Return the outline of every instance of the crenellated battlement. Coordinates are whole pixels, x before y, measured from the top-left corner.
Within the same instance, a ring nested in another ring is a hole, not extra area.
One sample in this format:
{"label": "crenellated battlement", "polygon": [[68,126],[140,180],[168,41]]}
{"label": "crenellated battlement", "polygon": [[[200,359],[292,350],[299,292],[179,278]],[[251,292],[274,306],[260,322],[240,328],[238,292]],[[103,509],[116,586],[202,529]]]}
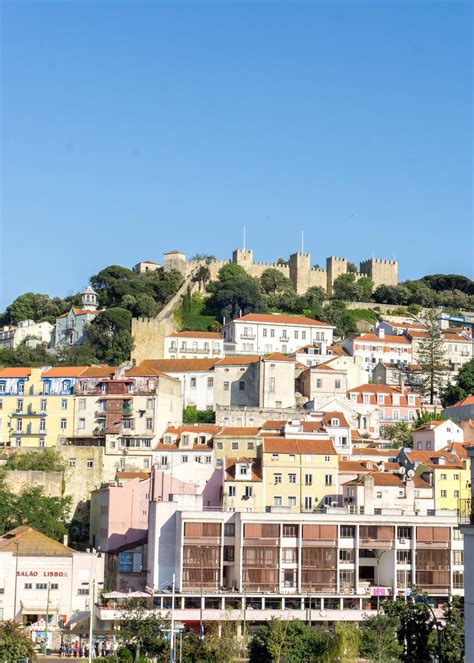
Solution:
{"label": "crenellated battlement", "polygon": [[[302,295],[309,287],[316,286],[324,288],[328,294],[332,294],[334,281],[341,275],[348,273],[348,259],[341,256],[331,256],[326,259],[326,269],[311,267],[311,257],[309,252],[299,251],[292,253],[285,264],[279,264],[275,262],[254,261],[252,249],[234,249],[231,260],[217,260],[210,263],[203,261],[187,260],[186,255],[179,251],[172,251],[165,254],[164,265],[165,272],[175,268],[187,277],[196,267],[204,264],[209,268],[211,280],[215,280],[221,267],[231,264],[239,264],[250,276],[259,278],[266,269],[275,269],[291,279],[297,293]],[[360,262],[359,271],[355,274],[355,278],[369,277],[373,280],[375,288],[382,284],[395,286],[398,282],[398,261],[379,258],[370,258]]]}

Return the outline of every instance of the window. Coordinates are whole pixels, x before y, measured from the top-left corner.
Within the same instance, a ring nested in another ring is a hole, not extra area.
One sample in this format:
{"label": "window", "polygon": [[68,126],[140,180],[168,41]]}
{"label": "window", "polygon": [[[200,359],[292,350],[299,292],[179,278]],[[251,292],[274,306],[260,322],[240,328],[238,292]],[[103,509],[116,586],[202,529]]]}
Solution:
{"label": "window", "polygon": [[271,338],[275,337],[275,331],[276,330],[272,329],[270,331],[270,337],[273,337]]}
{"label": "window", "polygon": [[225,523],[224,526],[224,536],[228,536],[232,537],[235,536],[235,524],[233,523]]}
{"label": "window", "polygon": [[357,394],[355,393],[351,393],[350,395],[352,403],[353,401],[354,403],[357,399]]}
{"label": "window", "polygon": [[24,394],[24,384],[23,382],[19,382],[18,385],[18,393],[20,394]]}
{"label": "window", "polygon": [[411,562],[411,551],[409,550],[398,550],[397,553],[397,563],[400,564],[410,564]]}
{"label": "window", "polygon": [[460,550],[457,550],[453,551],[453,564],[458,565],[463,565],[464,563],[464,551]]}
{"label": "window", "polygon": [[295,570],[291,569],[286,569],[284,570],[283,571],[283,586],[286,588],[294,588],[296,585],[296,574]]}
{"label": "window", "polygon": [[289,483],[292,484],[296,484],[296,474],[294,473],[290,473],[288,476]]}
{"label": "window", "polygon": [[317,389],[321,389],[322,387],[322,379],[319,379],[319,377],[316,381],[316,387]]}
{"label": "window", "polygon": [[285,563],[289,564],[293,564],[297,562],[297,549],[295,548],[282,548],[282,562]]}
{"label": "window", "polygon": [[39,428],[40,433],[45,432],[46,432],[46,420],[44,419],[40,419],[40,423]]}
{"label": "window", "polygon": [[231,497],[235,497],[236,493],[236,487],[234,486],[229,486],[228,489],[228,496]]}
{"label": "window", "polygon": [[336,379],[335,382],[335,389],[340,389],[341,387],[341,381],[340,379]]}
{"label": "window", "polygon": [[377,499],[382,499],[382,491],[377,491],[376,496]]}
{"label": "window", "polygon": [[245,389],[245,381],[239,381],[239,391],[244,391]]}
{"label": "window", "polygon": [[462,540],[463,538],[463,534],[459,528],[454,528],[453,531],[453,540]]}
{"label": "window", "polygon": [[446,498],[447,496],[447,491],[445,490],[441,490],[441,496],[442,498]]}
{"label": "window", "polygon": [[246,476],[249,474],[248,467],[248,466],[244,464],[240,464],[239,467],[239,474],[242,476]]}
{"label": "window", "polygon": [[412,536],[412,528],[410,527],[398,527],[397,529],[397,533],[398,539],[404,539],[411,540]]}
{"label": "window", "polygon": [[61,430],[65,430],[67,426],[67,419],[63,418],[61,418],[60,421],[60,426]]}
{"label": "window", "polygon": [[464,585],[464,572],[458,571],[454,571],[453,574],[453,588],[456,589],[463,589]]}
{"label": "window", "polygon": [[188,457],[187,455],[183,455],[182,458],[182,463],[187,463],[188,461]]}
{"label": "window", "polygon": [[62,410],[66,410],[68,406],[68,400],[66,399],[61,399],[61,408]]}
{"label": "window", "polygon": [[5,393],[5,389],[6,383],[4,382],[0,382],[0,393],[4,394]]}
{"label": "window", "polygon": [[343,538],[355,538],[355,526],[351,526],[343,525],[340,528],[340,537]]}
{"label": "window", "polygon": [[328,486],[332,486],[333,484],[333,475],[331,474],[326,474],[325,477],[325,485]]}
{"label": "window", "polygon": [[47,403],[46,399],[42,399],[40,402],[40,413],[42,414],[46,413],[47,409]]}
{"label": "window", "polygon": [[27,590],[32,590],[33,588],[33,584],[31,583],[25,583],[24,585],[24,589]]}
{"label": "window", "polygon": [[269,388],[270,392],[275,392],[276,381],[274,377],[271,377],[270,380],[270,384]]}
{"label": "window", "polygon": [[305,486],[311,486],[313,482],[313,475],[311,474],[305,474],[304,479]]}
{"label": "window", "polygon": [[82,430],[85,429],[85,418],[79,418],[78,423],[78,429]]}
{"label": "window", "polygon": [[340,562],[345,563],[353,563],[354,561],[354,550],[352,549],[340,549],[339,552],[339,558]]}
{"label": "window", "polygon": [[312,510],[312,503],[313,505],[312,497],[310,496],[305,496],[304,501],[304,506],[305,510]]}
{"label": "window", "polygon": [[282,506],[282,497],[280,496],[274,496],[273,501],[273,505],[276,506]]}
{"label": "window", "polygon": [[211,377],[207,379],[207,384],[208,388],[212,388],[213,386],[213,378]]}
{"label": "window", "polygon": [[227,381],[225,381],[223,385],[224,391],[229,391],[229,382]]}
{"label": "window", "polygon": [[385,399],[384,394],[377,394],[377,403],[380,405],[384,405]]}
{"label": "window", "polygon": [[343,436],[340,438],[341,446],[346,447],[348,446],[348,440],[347,436]]}
{"label": "window", "polygon": [[59,588],[59,584],[57,583],[51,583],[50,585],[50,589],[53,590],[58,590]]}
{"label": "window", "polygon": [[306,338],[306,331],[302,331],[301,333],[301,337],[304,341]]}
{"label": "window", "polygon": [[151,418],[147,418],[146,421],[146,429],[148,430],[152,430],[153,428],[153,419]]}
{"label": "window", "polygon": [[86,468],[88,469],[92,469],[94,465],[94,463],[93,459],[87,459],[86,464]]}
{"label": "window", "polygon": [[262,332],[262,336],[265,337],[267,337],[267,330],[265,327]]}
{"label": "window", "polygon": [[35,585],[35,589],[38,590],[45,590],[48,588],[48,584],[46,583],[36,583]]}
{"label": "window", "polygon": [[340,586],[353,586],[354,582],[354,572],[351,570],[341,570],[339,573]]}
{"label": "window", "polygon": [[244,494],[245,498],[251,498],[253,494],[253,488],[250,486],[245,486]]}
{"label": "window", "polygon": [[154,400],[152,398],[148,398],[146,404],[146,408],[149,409],[153,409],[154,405]]}
{"label": "window", "polygon": [[275,485],[283,483],[282,482],[282,474],[280,473],[274,473],[273,476],[273,482]]}
{"label": "window", "polygon": [[231,443],[232,450],[238,450],[239,446],[238,442],[235,442],[235,441]]}
{"label": "window", "polygon": [[289,496],[288,499],[288,506],[291,507],[296,507],[296,496]]}
{"label": "window", "polygon": [[370,402],[370,394],[365,394],[367,393],[363,394],[363,403],[365,404],[369,404]]}
{"label": "window", "polygon": [[74,458],[70,458],[69,461],[69,467],[71,468],[75,468],[76,466],[76,459]]}
{"label": "window", "polygon": [[454,498],[459,498],[459,490],[454,490]]}
{"label": "window", "polygon": [[16,407],[16,411],[17,413],[21,413],[23,410],[23,399],[18,399],[17,402]]}
{"label": "window", "polygon": [[190,387],[192,388],[196,388],[196,379],[195,377],[191,377],[190,380]]}
{"label": "window", "polygon": [[234,546],[228,546],[228,545],[223,547],[223,561],[226,562],[233,562],[234,560]]}
{"label": "window", "polygon": [[252,442],[248,442],[247,445],[247,450],[254,450],[254,443]]}
{"label": "window", "polygon": [[21,433],[22,431],[23,423],[22,419],[17,419],[16,422],[16,431],[17,433]]}
{"label": "window", "polygon": [[442,473],[440,477],[441,480],[447,480],[447,475],[448,474]]}
{"label": "window", "polygon": [[459,474],[454,474],[453,477],[454,480],[457,481],[459,480]]}
{"label": "window", "polygon": [[414,406],[415,404],[415,396],[413,395],[408,395],[408,405],[410,406]]}
{"label": "window", "polygon": [[42,436],[39,440],[39,446],[40,448],[44,448],[45,446],[45,438],[43,437]]}
{"label": "window", "polygon": [[80,596],[88,596],[89,594],[89,589],[87,588],[78,588],[77,594]]}
{"label": "window", "polygon": [[393,420],[398,421],[400,416],[400,414],[398,410],[393,410]]}

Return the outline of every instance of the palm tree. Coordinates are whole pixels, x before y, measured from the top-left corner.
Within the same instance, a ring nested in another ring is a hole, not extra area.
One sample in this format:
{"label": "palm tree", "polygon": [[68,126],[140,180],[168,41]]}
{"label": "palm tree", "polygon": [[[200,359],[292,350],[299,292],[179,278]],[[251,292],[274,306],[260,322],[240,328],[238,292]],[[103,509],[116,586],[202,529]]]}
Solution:
{"label": "palm tree", "polygon": [[27,633],[21,625],[11,619],[0,623],[0,661],[15,661],[21,658],[26,658],[32,661],[37,661],[34,649],[33,643],[28,637]]}

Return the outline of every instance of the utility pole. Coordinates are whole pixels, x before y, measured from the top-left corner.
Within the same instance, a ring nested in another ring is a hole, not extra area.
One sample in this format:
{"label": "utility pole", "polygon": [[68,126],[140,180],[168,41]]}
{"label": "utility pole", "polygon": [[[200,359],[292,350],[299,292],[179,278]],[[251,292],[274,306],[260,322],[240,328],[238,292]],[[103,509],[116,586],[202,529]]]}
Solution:
{"label": "utility pole", "polygon": [[200,637],[202,640],[204,636],[203,625],[203,561],[204,549],[202,545],[200,549],[201,557],[201,567],[200,572],[201,570],[200,577]]}
{"label": "utility pole", "polygon": [[18,573],[18,569],[19,551],[20,541],[15,541],[16,551],[16,557],[15,574],[14,597],[14,609],[13,620],[17,622],[17,591]]}
{"label": "utility pole", "polygon": [[47,604],[46,609],[45,632],[45,641],[43,651],[44,654],[47,654],[49,636],[48,632],[49,618],[49,613],[50,591],[50,583],[48,580],[47,591]]}

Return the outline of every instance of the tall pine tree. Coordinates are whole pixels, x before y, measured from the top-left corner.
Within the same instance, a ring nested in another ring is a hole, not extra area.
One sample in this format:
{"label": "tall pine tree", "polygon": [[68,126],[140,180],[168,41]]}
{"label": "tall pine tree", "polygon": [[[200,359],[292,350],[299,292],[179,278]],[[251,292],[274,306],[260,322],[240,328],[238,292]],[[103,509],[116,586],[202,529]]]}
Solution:
{"label": "tall pine tree", "polygon": [[443,385],[447,369],[446,353],[442,331],[438,323],[435,311],[430,311],[426,319],[427,329],[426,336],[420,344],[418,361],[419,367],[419,372],[421,376],[420,389],[422,395],[429,396],[430,405],[434,403],[435,396],[441,392]]}

